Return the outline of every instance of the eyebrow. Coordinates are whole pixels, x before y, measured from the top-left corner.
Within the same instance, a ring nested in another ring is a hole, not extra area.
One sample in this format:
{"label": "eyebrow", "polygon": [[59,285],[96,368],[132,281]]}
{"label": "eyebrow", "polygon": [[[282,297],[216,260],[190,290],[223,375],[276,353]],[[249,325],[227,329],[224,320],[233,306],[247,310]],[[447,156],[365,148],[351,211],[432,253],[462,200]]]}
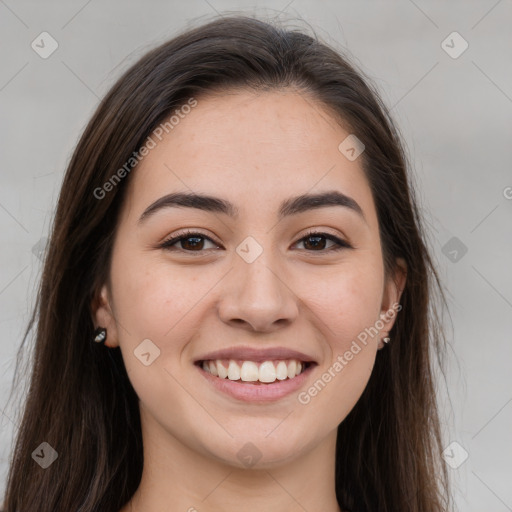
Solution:
{"label": "eyebrow", "polygon": [[[232,203],[224,199],[207,195],[189,192],[180,192],[166,195],[160,198],[147,207],[140,217],[138,223],[140,224],[158,211],[165,208],[178,207],[193,208],[208,212],[224,214],[236,219],[239,215],[239,209]],[[362,209],[354,199],[338,191],[328,191],[323,193],[313,194],[306,194],[290,198],[282,202],[279,209],[278,216],[280,220],[288,216],[295,215],[319,208],[335,206],[347,208],[357,213],[366,222]]]}

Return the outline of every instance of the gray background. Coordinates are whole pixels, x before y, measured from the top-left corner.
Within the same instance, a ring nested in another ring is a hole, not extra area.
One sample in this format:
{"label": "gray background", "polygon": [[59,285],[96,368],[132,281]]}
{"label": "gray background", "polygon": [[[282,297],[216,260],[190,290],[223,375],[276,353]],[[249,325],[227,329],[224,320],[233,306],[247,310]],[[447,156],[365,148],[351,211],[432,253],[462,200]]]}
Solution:
{"label": "gray background", "polygon": [[[47,234],[65,167],[81,132],[97,104],[117,76],[149,48],[173,36],[177,31],[210,19],[217,12],[240,11],[285,19],[302,18],[314,27],[321,38],[341,49],[375,82],[401,129],[409,152],[435,259],[448,292],[453,329],[447,324],[451,348],[446,381],[439,379],[446,446],[447,461],[458,468],[450,468],[457,505],[461,511],[512,511],[512,427],[511,344],[512,292],[512,174],[511,170],[512,136],[512,0],[457,2],[407,0],[378,2],[285,0],[270,2],[209,0],[128,2],[118,0],[28,1],[0,0],[0,145],[0,224],[1,228],[0,281],[1,368],[0,375],[0,494],[4,491],[7,461],[17,422],[16,402],[6,405],[12,379],[16,352],[26,325],[41,269],[38,253]],[[30,46],[43,30],[48,32],[60,45],[52,55],[44,60]],[[456,59],[444,50],[449,45],[452,53],[461,49],[461,40],[446,37],[456,30],[470,46]],[[464,449],[470,456],[463,462]]]}

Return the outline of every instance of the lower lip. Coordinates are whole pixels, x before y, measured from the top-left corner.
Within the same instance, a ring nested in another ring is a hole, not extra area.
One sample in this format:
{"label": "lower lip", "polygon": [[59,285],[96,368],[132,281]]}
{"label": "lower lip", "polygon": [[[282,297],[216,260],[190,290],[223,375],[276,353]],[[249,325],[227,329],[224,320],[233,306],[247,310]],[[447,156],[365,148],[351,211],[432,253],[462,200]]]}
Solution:
{"label": "lower lip", "polygon": [[196,366],[205,379],[218,390],[239,400],[250,402],[266,402],[278,400],[297,391],[304,383],[316,364],[311,364],[307,369],[297,376],[291,379],[286,379],[282,381],[277,380],[273,383],[261,384],[244,383],[240,381],[234,381],[213,376],[212,374],[204,370],[200,366]]}

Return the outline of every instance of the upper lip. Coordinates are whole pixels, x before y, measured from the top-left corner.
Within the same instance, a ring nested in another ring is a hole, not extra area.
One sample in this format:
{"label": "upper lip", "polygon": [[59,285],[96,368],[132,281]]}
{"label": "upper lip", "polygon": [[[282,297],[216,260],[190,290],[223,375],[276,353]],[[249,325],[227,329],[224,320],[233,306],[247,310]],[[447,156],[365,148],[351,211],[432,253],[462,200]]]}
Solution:
{"label": "upper lip", "polygon": [[257,362],[279,359],[294,359],[305,362],[316,362],[314,358],[304,353],[284,347],[274,347],[265,349],[239,346],[213,351],[205,354],[195,360],[196,363],[200,361],[224,359],[245,360]]}

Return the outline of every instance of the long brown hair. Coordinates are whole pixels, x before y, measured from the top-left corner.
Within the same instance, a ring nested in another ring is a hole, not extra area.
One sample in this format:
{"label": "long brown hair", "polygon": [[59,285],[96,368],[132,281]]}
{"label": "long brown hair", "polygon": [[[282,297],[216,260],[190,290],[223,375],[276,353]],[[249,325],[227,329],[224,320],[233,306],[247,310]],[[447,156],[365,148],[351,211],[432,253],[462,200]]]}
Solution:
{"label": "long brown hair", "polygon": [[[6,511],[72,512],[117,511],[133,496],[142,475],[143,455],[138,399],[126,373],[119,347],[111,350],[93,342],[91,303],[103,282],[108,280],[113,239],[129,174],[100,199],[93,193],[111,179],[170,112],[209,91],[236,88],[259,90],[293,88],[311,95],[366,145],[361,159],[376,205],[386,273],[394,273],[396,258],[403,258],[407,265],[407,279],[401,300],[402,307],[390,334],[392,342],[379,352],[368,385],[352,411],[338,427],[336,455],[336,493],[340,507],[355,512],[442,512],[450,506],[447,471],[441,459],[442,443],[436,400],[434,362],[442,363],[446,343],[437,312],[439,304],[447,305],[440,282],[429,254],[404,149],[397,130],[375,87],[346,57],[316,37],[247,16],[226,16],[189,30],[144,55],[115,84],[98,107],[80,139],[63,180],[36,303],[17,358],[33,328],[37,329],[30,368],[30,383],[10,464],[4,506]],[[59,454],[47,470],[35,463],[31,454],[45,441]],[[433,300],[435,292],[443,301]]]}

